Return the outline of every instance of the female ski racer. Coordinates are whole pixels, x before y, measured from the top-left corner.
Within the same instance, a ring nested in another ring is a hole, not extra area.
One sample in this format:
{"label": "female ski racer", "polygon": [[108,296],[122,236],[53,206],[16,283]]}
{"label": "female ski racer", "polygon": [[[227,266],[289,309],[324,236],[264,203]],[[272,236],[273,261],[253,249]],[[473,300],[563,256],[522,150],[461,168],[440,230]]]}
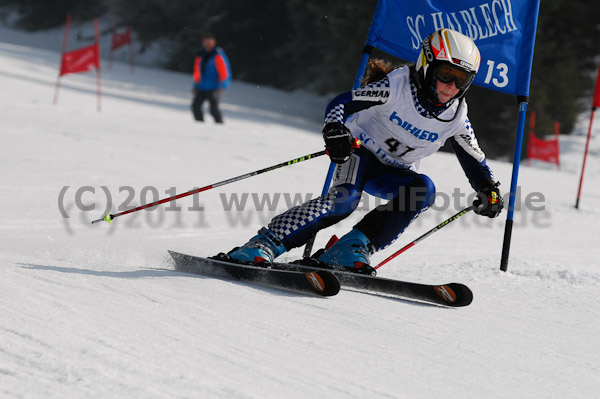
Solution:
{"label": "female ski racer", "polygon": [[[389,245],[424,211],[435,202],[435,185],[429,177],[417,172],[419,161],[435,152],[449,139],[472,188],[479,194],[474,201],[475,213],[492,218],[498,216],[503,207],[503,201],[492,173],[478,144],[467,114],[467,106],[464,97],[478,70],[480,63],[480,53],[474,42],[466,36],[450,29],[442,29],[431,34],[423,41],[416,65],[402,67],[389,72],[379,67],[381,80],[372,81],[378,70],[377,63],[371,63],[371,82],[360,88],[340,95],[330,102],[326,110],[323,135],[328,156],[337,164],[331,188],[328,193],[278,215],[243,246],[235,248],[227,254],[230,260],[249,264],[271,263],[276,257],[293,248],[303,245],[318,231],[334,224],[347,217],[356,209],[363,191],[390,200],[368,213],[352,230],[327,249],[319,251],[314,257],[318,262],[334,267],[374,275],[376,270],[369,265],[369,255]],[[361,148],[355,148],[356,139],[360,140]]]}

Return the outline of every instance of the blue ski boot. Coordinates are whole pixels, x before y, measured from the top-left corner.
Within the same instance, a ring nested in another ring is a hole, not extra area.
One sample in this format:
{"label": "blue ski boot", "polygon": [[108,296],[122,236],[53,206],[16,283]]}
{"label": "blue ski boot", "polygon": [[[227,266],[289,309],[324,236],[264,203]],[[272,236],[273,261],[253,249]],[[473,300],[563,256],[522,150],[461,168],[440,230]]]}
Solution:
{"label": "blue ski boot", "polygon": [[276,257],[287,251],[287,250],[273,232],[268,229],[263,227],[256,236],[250,239],[248,243],[240,247],[235,248],[227,254],[228,256],[241,263],[250,264],[257,264],[272,263]]}
{"label": "blue ski boot", "polygon": [[316,259],[320,262],[337,268],[346,269],[349,271],[376,276],[376,270],[369,265],[369,255],[373,253],[374,249],[368,238],[360,230],[354,229],[336,242]]}

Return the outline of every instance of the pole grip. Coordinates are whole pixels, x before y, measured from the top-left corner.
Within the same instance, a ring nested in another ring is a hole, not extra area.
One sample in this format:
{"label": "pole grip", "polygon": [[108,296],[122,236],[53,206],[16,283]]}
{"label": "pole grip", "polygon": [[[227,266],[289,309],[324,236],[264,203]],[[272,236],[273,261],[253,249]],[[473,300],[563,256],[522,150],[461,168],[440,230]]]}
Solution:
{"label": "pole grip", "polygon": [[501,261],[500,270],[506,272],[507,270],[509,256],[511,239],[512,234],[513,222],[511,218],[506,220],[505,228],[503,244],[502,253],[502,257]]}

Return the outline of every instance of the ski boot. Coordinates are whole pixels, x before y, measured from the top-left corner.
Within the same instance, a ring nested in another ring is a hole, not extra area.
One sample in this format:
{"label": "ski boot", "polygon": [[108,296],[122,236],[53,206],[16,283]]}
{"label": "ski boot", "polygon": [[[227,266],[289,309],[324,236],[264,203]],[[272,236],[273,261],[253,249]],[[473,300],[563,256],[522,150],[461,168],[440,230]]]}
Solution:
{"label": "ski boot", "polygon": [[365,235],[357,229],[354,229],[331,245],[320,254],[315,254],[318,262],[340,269],[374,276],[376,275],[376,270],[369,265],[369,255],[374,252],[373,246]]}
{"label": "ski boot", "polygon": [[250,239],[248,243],[240,247],[235,248],[227,254],[233,260],[241,263],[259,265],[271,264],[276,257],[287,251],[287,250],[273,232],[268,229],[263,227],[256,236]]}

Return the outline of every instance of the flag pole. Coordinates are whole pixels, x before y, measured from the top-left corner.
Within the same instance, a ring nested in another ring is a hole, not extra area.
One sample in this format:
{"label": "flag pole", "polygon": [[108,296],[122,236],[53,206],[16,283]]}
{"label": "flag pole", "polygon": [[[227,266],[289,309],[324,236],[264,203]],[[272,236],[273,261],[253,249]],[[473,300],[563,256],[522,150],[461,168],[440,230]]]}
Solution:
{"label": "flag pole", "polygon": [[592,110],[589,125],[586,144],[584,154],[583,162],[580,177],[578,190],[575,207],[577,209],[579,209],[579,205],[582,188],[583,181],[586,162],[589,146],[595,111],[596,107],[593,107]]}
{"label": "flag pole", "polygon": [[68,43],[68,37],[70,29],[71,18],[71,14],[69,13],[66,18],[66,23],[65,27],[61,57],[56,85],[55,86],[55,92],[53,104],[57,104],[58,100],[58,93],[59,95],[62,67],[64,54],[66,50]]}
{"label": "flag pole", "polygon": [[100,43],[99,26],[98,19],[95,19],[94,22],[95,37],[97,49],[98,58],[97,71],[97,110],[100,111],[101,109],[101,73],[100,50]]}
{"label": "flag pole", "polygon": [[525,126],[526,113],[528,101],[528,96],[519,96],[517,97],[519,104],[519,113],[517,135],[513,158],[513,165],[510,192],[509,203],[505,228],[501,258],[500,270],[507,271],[508,262],[513,224],[518,175],[522,150],[522,145]]}
{"label": "flag pole", "polygon": [[116,32],[117,28],[118,10],[118,5],[115,5],[115,7],[113,15],[113,22],[111,36],[111,44],[109,53],[109,57],[107,66],[107,70],[111,70],[112,69],[112,65],[114,53],[114,45]]}
{"label": "flag pole", "polygon": [[[360,87],[362,78],[366,70],[369,59],[374,48],[373,46],[368,46],[368,45],[364,47],[359,64],[358,70],[353,83],[353,89],[356,89]],[[332,182],[333,176],[336,167],[336,163],[330,162],[330,164],[323,187],[322,191],[322,195],[324,195],[328,192]],[[310,257],[316,236],[315,232],[309,239],[305,245],[303,256],[306,258]]]}
{"label": "flag pole", "polygon": [[131,18],[131,10],[127,8],[126,13],[127,30],[129,41],[129,50],[130,72],[133,73],[134,71],[134,51],[132,38],[131,34],[131,27],[132,23]]}
{"label": "flag pole", "polygon": [[589,126],[582,167],[579,184],[578,192],[575,207],[577,209],[579,209],[579,204],[583,181],[584,173],[591,135],[592,127],[595,113],[595,109],[600,106],[600,65],[598,71],[595,88],[590,120]]}
{"label": "flag pole", "polygon": [[558,170],[560,170],[560,141],[559,143],[560,137],[560,129],[559,122],[555,120],[554,124],[555,132],[555,136],[556,150],[555,148],[556,154],[556,159]]}

